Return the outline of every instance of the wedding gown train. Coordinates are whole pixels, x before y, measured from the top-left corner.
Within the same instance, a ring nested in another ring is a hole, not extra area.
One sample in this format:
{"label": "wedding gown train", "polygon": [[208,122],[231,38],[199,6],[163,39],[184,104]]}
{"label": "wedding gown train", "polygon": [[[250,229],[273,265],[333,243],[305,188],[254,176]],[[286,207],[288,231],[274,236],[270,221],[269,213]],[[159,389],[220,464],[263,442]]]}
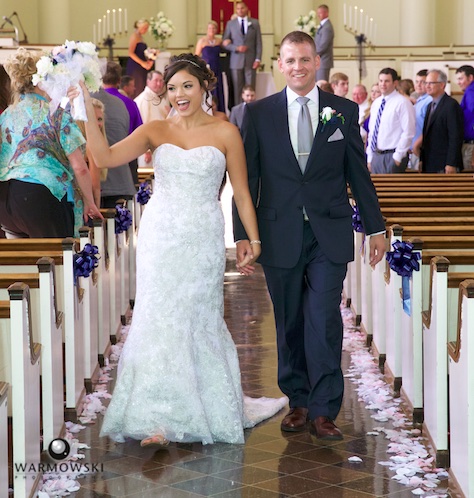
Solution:
{"label": "wedding gown train", "polygon": [[213,443],[217,442],[244,443],[244,430],[275,414],[287,404],[287,398],[273,399],[265,398],[253,399],[243,396],[236,347],[224,321],[223,284],[225,266],[224,219],[217,196],[225,170],[225,155],[214,146],[202,146],[187,150],[171,144],[163,144],[154,154],[155,189],[141,220],[137,248],[137,291],[132,323],[119,363],[117,381],[101,432],[117,441],[124,441],[127,436],[139,440],[159,433],[169,441]]}

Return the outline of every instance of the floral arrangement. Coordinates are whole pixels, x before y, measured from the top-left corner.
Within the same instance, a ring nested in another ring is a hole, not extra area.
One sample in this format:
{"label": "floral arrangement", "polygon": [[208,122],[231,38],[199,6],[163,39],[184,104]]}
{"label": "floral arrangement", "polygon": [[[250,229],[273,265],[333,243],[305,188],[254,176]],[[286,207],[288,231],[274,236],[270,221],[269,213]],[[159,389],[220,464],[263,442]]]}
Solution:
{"label": "floral arrangement", "polygon": [[175,27],[171,20],[166,17],[162,11],[157,14],[156,18],[152,17],[150,19],[150,25],[149,29],[154,37],[159,43],[160,47],[164,47],[168,38],[170,38],[175,30]]}
{"label": "floral arrangement", "polygon": [[[102,82],[102,75],[105,70],[106,59],[101,61],[97,54],[96,46],[90,42],[82,42],[66,41],[63,45],[54,47],[49,55],[42,56],[36,63],[37,72],[33,77],[33,84],[48,94],[51,99],[50,105],[51,113],[57,109],[62,99],[66,97],[68,88],[77,85],[80,81],[84,82],[88,90],[92,92],[98,91]],[[74,100],[73,118],[87,121],[82,95]]]}
{"label": "floral arrangement", "polygon": [[300,15],[295,21],[295,25],[299,30],[304,32],[308,34],[312,37],[315,37],[318,26],[317,18],[315,10],[311,10],[306,16]]}
{"label": "floral arrangement", "polygon": [[345,123],[345,119],[343,115],[341,113],[337,113],[337,111],[328,106],[323,108],[320,114],[320,119],[322,123],[324,126],[328,123],[335,123],[336,119],[340,119],[343,125]]}

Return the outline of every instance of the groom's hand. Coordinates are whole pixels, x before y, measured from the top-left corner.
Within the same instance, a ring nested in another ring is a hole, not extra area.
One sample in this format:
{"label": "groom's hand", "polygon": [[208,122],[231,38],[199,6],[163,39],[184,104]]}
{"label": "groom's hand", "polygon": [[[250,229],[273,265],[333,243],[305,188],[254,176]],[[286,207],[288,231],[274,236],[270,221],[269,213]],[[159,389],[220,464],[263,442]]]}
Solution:
{"label": "groom's hand", "polygon": [[250,244],[249,240],[242,240],[236,243],[236,255],[237,263],[236,265],[239,272],[243,275],[251,275],[255,270],[254,266],[251,266],[250,264],[254,258],[252,247]]}

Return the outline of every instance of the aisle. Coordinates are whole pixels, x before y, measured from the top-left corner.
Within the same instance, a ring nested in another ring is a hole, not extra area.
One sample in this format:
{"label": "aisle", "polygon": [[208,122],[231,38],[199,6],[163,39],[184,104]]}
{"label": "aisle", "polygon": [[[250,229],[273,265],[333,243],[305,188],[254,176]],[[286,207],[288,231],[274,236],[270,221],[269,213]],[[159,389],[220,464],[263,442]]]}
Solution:
{"label": "aisle", "polygon": [[[208,496],[232,498],[277,498],[297,496],[307,498],[354,498],[385,497],[408,498],[414,496],[411,488],[398,483],[392,477],[395,473],[377,462],[390,459],[386,452],[389,442],[383,435],[367,435],[375,426],[392,427],[392,423],[375,421],[359,399],[355,384],[346,379],[346,392],[342,409],[337,421],[344,435],[344,442],[320,442],[306,433],[281,433],[280,428],[281,414],[247,432],[245,446],[220,444],[204,447],[200,444],[173,444],[159,451],[148,448],[141,448],[138,441],[117,444],[98,436],[102,418],[77,435],[92,448],[85,451],[85,462],[103,462],[103,471],[80,479],[81,489],[72,495],[79,498],[118,496],[136,497],[185,498]],[[254,396],[281,396],[276,384],[276,355],[272,309],[261,269],[251,278],[244,278],[236,274],[233,259],[229,259],[225,285],[225,310],[227,323],[237,345],[241,364],[243,388],[246,394]],[[457,496],[445,492],[443,481],[437,489],[422,496]],[[349,351],[344,351],[343,356],[344,372],[348,371],[351,359]],[[345,312],[346,332],[351,335],[355,329],[351,325],[351,317]],[[354,463],[348,459],[356,455],[362,461]]]}

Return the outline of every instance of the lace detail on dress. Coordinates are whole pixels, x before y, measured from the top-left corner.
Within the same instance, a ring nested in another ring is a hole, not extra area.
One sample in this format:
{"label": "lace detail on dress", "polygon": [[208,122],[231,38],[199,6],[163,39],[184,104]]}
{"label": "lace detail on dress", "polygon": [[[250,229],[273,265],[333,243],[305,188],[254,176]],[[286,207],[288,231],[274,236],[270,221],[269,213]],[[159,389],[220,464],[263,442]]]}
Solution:
{"label": "lace detail on dress", "polygon": [[167,143],[158,148],[154,155],[155,189],[141,220],[137,248],[137,289],[132,324],[119,363],[118,378],[100,435],[107,435],[120,442],[126,437],[141,439],[159,433],[170,441],[187,442],[200,441],[205,444],[217,442],[244,443],[243,430],[271,416],[286,405],[286,397],[258,405],[258,401],[244,402],[241,388],[239,363],[235,346],[223,318],[223,284],[225,265],[224,224],[222,211],[217,196],[225,170],[225,156],[218,148],[206,146],[186,150]]}

